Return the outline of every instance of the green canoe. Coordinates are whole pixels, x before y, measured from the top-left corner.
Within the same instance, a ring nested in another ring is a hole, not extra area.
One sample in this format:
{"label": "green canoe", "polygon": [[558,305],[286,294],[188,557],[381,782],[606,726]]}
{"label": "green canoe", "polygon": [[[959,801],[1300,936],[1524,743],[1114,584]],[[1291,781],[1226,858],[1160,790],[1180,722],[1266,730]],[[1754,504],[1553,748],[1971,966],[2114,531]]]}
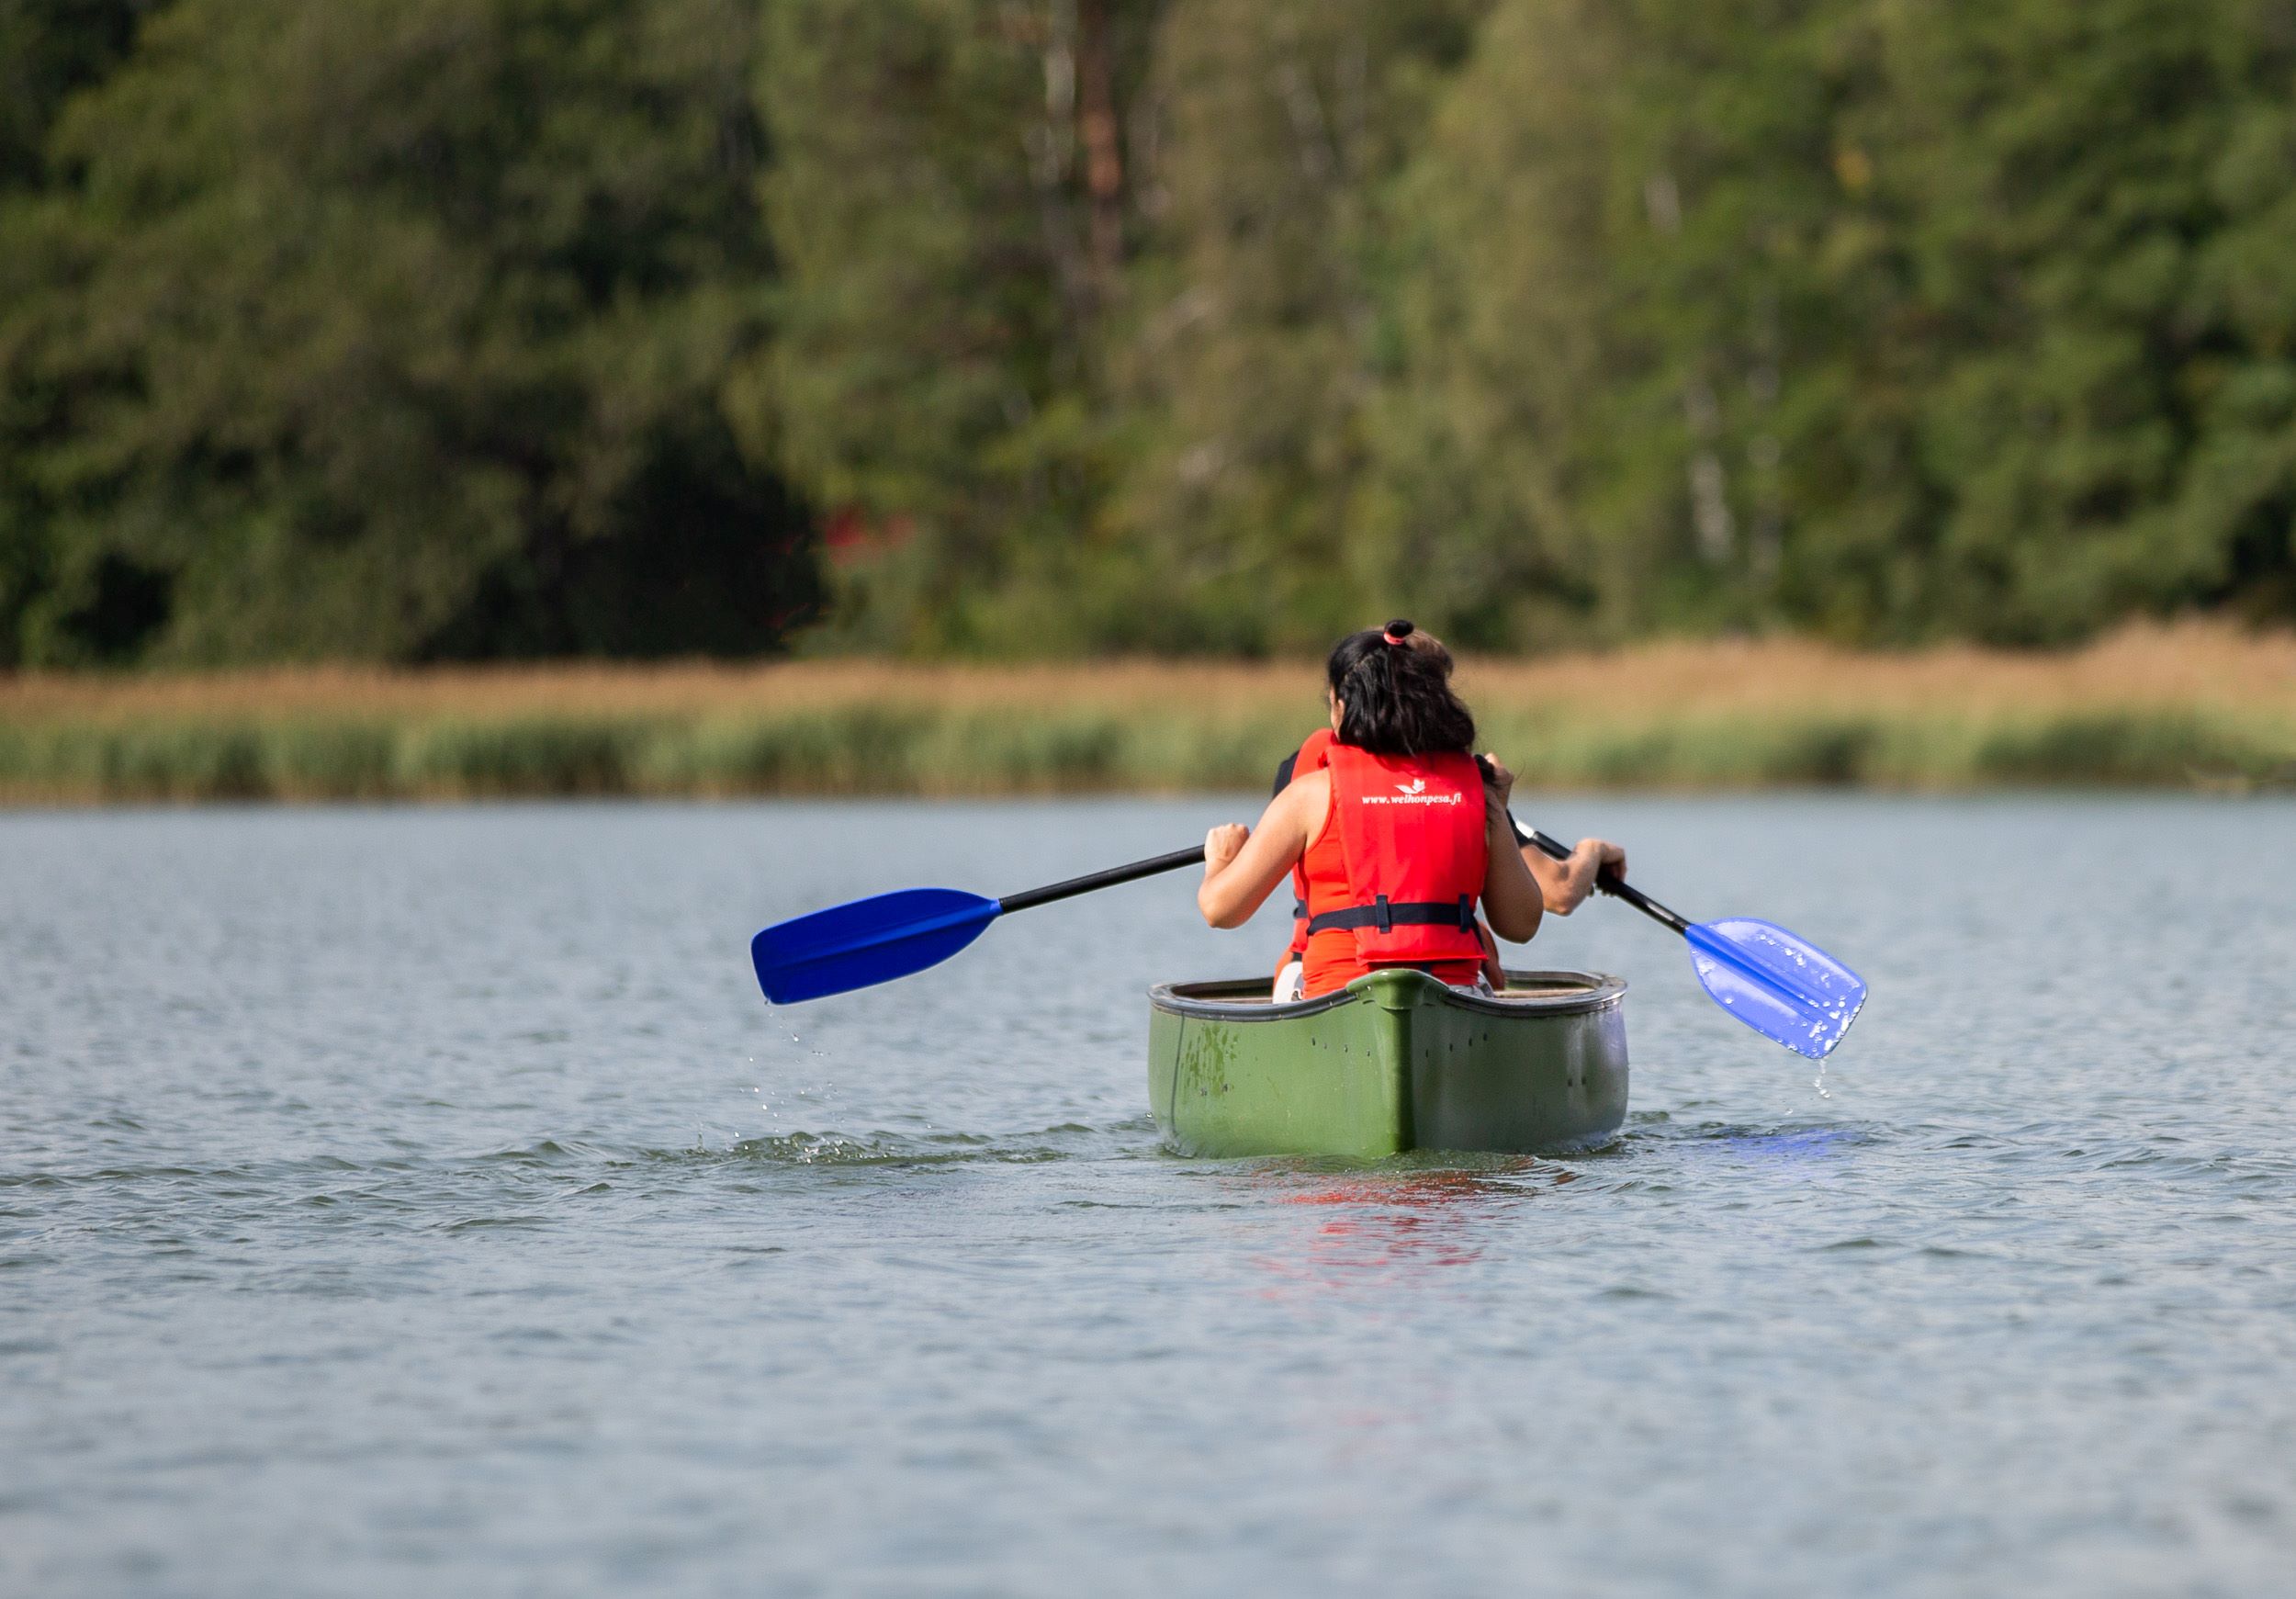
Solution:
{"label": "green canoe", "polygon": [[1455,989],[1415,969],[1375,972],[1332,994],[1302,1002],[1272,1004],[1266,979],[1158,985],[1151,990],[1149,1087],[1159,1132],[1169,1148],[1195,1156],[1318,1154],[1376,1157],[1412,1149],[1543,1153],[1599,1144],[1623,1124],[1629,1089],[1621,979],[1576,972],[1510,972],[1508,988],[1494,997]]}

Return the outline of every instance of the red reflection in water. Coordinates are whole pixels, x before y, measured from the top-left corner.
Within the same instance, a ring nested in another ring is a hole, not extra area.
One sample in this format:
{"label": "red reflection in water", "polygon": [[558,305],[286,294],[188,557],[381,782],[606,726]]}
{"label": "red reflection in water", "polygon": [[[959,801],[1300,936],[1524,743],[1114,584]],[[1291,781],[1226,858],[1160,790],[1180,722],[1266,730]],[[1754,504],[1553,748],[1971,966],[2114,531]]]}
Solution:
{"label": "red reflection in water", "polygon": [[1277,1188],[1270,1197],[1276,1204],[1334,1207],[1338,1211],[1304,1235],[1302,1250],[1295,1256],[1258,1256],[1254,1264],[1281,1279],[1338,1282],[1363,1271],[1446,1267],[1470,1264],[1482,1256],[1477,1226],[1551,1188],[1575,1180],[1576,1173],[1528,1160],[1496,1168],[1322,1175],[1278,1168],[1255,1172],[1246,1179],[1254,1188]]}

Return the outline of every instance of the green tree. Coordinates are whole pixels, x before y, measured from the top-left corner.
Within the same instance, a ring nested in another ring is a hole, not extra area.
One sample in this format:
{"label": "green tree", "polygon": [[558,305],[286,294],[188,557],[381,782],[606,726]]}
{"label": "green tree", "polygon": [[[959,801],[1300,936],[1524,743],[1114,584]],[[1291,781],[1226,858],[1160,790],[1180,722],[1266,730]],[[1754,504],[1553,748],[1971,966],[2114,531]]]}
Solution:
{"label": "green tree", "polygon": [[2250,0],[2102,0],[2073,8],[2032,0],[1955,1],[1925,22],[1883,14],[1892,94],[1883,129],[1904,172],[1910,303],[1924,336],[1917,442],[1939,506],[1919,629],[2043,642],[2073,637],[2131,612],[2249,597],[2286,608],[2296,556],[2290,544],[2296,381],[2288,343],[2296,298],[2284,271],[2262,265],[2290,244],[2291,82],[2296,80],[2296,8]]}
{"label": "green tree", "polygon": [[182,0],[147,26],[129,64],[66,107],[49,149],[72,183],[5,220],[16,262],[0,333],[8,442],[53,556],[46,587],[26,608],[22,634],[31,659],[143,658],[175,661],[768,648],[812,603],[802,509],[740,446],[734,373],[762,343],[769,255],[753,194],[762,152],[748,87],[755,18],[741,0],[347,0],[318,8],[283,0]]}
{"label": "green tree", "polygon": [[1469,639],[1528,646],[1758,620],[1774,612],[1783,569],[1792,558],[1794,439],[1841,331],[1822,276],[1855,218],[1833,161],[1833,128],[1861,87],[1849,0],[1777,0],[1727,9],[1669,0],[1610,6],[1584,0],[1506,0],[1487,22],[1474,60],[1443,106],[1406,181],[1402,231],[1412,264],[1398,300],[1400,361],[1379,411],[1379,488],[1360,530],[1366,561],[1429,615]]}
{"label": "green tree", "polygon": [[2250,0],[1961,1],[1914,8],[1871,0],[1780,0],[1728,9],[1672,1],[1504,0],[1420,151],[1409,181],[1400,369],[1380,407],[1379,493],[1358,528],[1358,551],[1465,635],[1523,644],[1689,626],[1799,625],[1868,642],[1965,635],[2018,643],[2066,640],[2134,612],[2237,601],[2285,612],[2290,589],[2290,294],[2268,263],[2290,242],[2290,7]]}
{"label": "green tree", "polygon": [[1177,0],[1162,22],[1155,84],[1160,143],[1156,246],[1136,288],[1137,310],[1126,351],[1130,400],[1141,416],[1144,448],[1122,488],[1122,524],[1158,582],[1162,630],[1127,640],[1163,647],[1316,648],[1381,608],[1381,587],[1353,552],[1367,457],[1366,422],[1392,357],[1396,255],[1391,242],[1393,187],[1443,78],[1466,56],[1480,5],[1464,0]]}
{"label": "green tree", "polygon": [[1397,609],[1472,645],[1532,647],[1670,631],[1799,626],[1858,641],[2068,639],[2131,614],[2202,605],[2296,614],[2296,0],[0,0],[0,664],[765,649],[818,609],[812,508],[829,530],[836,645],[929,653],[1299,649]]}
{"label": "green tree", "polygon": [[57,112],[69,95],[104,77],[128,55],[141,19],[158,9],[163,0],[0,0],[0,190],[46,186],[46,138]]}
{"label": "green tree", "polygon": [[760,87],[777,148],[766,200],[785,273],[778,300],[777,336],[760,374],[789,471],[854,535],[840,542],[842,641],[883,648],[1062,651],[1092,642],[1095,611],[1133,606],[1093,565],[1105,549],[1097,524],[1115,451],[1099,350],[1121,288],[1136,222],[1127,111],[1144,59],[1152,6],[1097,0],[796,0],[773,7]]}
{"label": "green tree", "polygon": [[[26,220],[11,226],[8,215],[36,208],[39,197],[54,186],[45,152],[53,120],[68,96],[107,75],[129,53],[139,22],[156,7],[157,0],[0,0],[0,308],[19,304],[39,287],[43,254],[34,239],[38,226]],[[0,387],[0,668],[18,659],[25,614],[51,580],[53,554],[39,501],[24,470],[22,448],[11,443],[39,427],[45,411],[39,399],[11,385]],[[6,369],[7,336],[0,330],[0,372]]]}

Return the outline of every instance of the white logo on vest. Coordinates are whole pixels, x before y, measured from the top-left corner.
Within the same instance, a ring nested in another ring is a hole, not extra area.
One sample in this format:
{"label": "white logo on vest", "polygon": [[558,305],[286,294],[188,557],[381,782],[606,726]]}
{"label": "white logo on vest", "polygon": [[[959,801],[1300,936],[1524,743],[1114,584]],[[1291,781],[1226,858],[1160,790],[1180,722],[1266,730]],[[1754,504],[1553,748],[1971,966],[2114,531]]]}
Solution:
{"label": "white logo on vest", "polygon": [[1431,794],[1426,792],[1426,781],[1421,777],[1407,784],[1396,783],[1397,796],[1365,794],[1360,796],[1361,803],[1367,805],[1457,805],[1464,803],[1465,795],[1458,792]]}

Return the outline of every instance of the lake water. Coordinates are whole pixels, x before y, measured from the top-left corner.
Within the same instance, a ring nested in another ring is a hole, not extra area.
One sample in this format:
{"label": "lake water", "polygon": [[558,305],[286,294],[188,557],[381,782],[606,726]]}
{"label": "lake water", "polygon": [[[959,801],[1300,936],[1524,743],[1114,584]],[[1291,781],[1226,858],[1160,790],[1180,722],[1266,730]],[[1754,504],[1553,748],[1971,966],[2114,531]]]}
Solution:
{"label": "lake water", "polygon": [[759,923],[884,887],[940,883],[998,894],[1190,843],[1248,801],[14,815],[0,827],[0,1594],[1325,1593],[2284,1593],[2296,1540],[2296,805],[2151,799],[1624,801],[1573,796],[1517,805],[1548,831],[1623,838],[1643,884],[1693,917],[1766,916],[1858,966],[1874,997],[1825,1075],[1734,1024],[1697,989],[1681,943],[1615,904],[1551,923],[1523,961],[1626,975],[1634,1110],[1613,1146],[1575,1158],[1209,1163],[1160,1154],[1144,1104],[1145,986],[1267,968],[1282,938],[1274,909],[1240,933],[1205,931],[1181,876],[1015,916],[950,965],[895,985],[776,1013],[755,996],[745,942]]}

